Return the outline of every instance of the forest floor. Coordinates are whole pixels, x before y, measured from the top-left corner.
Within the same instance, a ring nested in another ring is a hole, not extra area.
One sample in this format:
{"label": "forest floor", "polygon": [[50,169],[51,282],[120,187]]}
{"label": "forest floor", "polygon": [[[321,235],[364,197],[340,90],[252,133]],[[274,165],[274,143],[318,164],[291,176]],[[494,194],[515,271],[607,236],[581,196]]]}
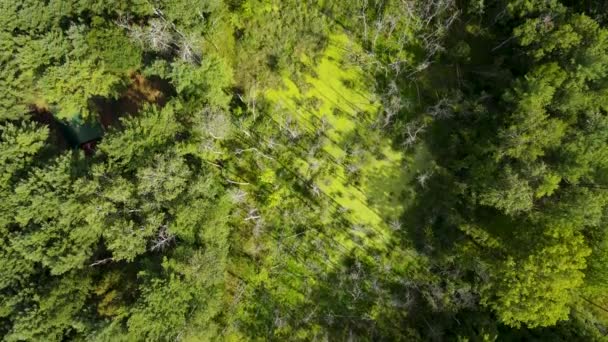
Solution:
{"label": "forest floor", "polygon": [[[344,34],[335,34],[330,37],[330,43],[321,60],[314,67],[307,58],[302,58],[302,62],[309,66],[311,71],[300,77],[300,86],[288,76],[284,77],[285,88],[268,90],[265,97],[274,104],[273,114],[275,121],[288,124],[286,117],[296,121],[307,130],[314,131],[323,123],[330,127],[325,132],[325,138],[321,148],[334,164],[331,173],[316,181],[322,194],[329,197],[336,205],[335,209],[346,213],[352,229],[339,237],[341,244],[350,248],[357,248],[353,240],[368,247],[385,251],[391,234],[391,222],[397,222],[405,208],[409,185],[422,165],[411,165],[414,160],[423,161],[424,150],[420,149],[417,156],[407,156],[393,148],[393,142],[374,128],[380,109],[379,102],[370,91],[373,79],[350,61],[349,56],[359,48]],[[305,154],[301,154],[296,169],[304,176],[309,175],[320,160]],[[353,239],[357,234],[359,238]]]}
{"label": "forest floor", "polygon": [[158,77],[147,78],[139,73],[133,73],[130,78],[130,84],[121,95],[117,99],[101,98],[101,97],[93,99],[93,103],[99,116],[99,120],[103,127],[107,128],[118,123],[120,117],[127,115],[135,115],[147,103],[163,106],[174,91],[168,82]]}
{"label": "forest floor", "polygon": [[[260,182],[275,183],[272,194],[281,199],[280,187],[274,178],[280,175],[294,192],[302,195],[304,203],[319,210],[313,222],[306,223],[295,234],[287,236],[277,231],[271,247],[253,266],[238,257],[233,260],[231,273],[240,275],[229,280],[232,295],[228,297],[229,315],[239,322],[249,322],[253,316],[282,314],[295,317],[303,312],[350,312],[352,308],[318,308],[326,296],[361,297],[361,288],[373,286],[369,281],[351,285],[333,283],[337,274],[357,277],[361,269],[352,269],[364,264],[380,268],[383,272],[402,273],[417,265],[416,252],[393,253],[403,247],[405,227],[401,227],[400,222],[415,200],[416,178],[428,168],[431,158],[424,145],[409,151],[392,140],[382,127],[380,99],[374,95],[374,77],[355,63],[360,48],[344,32],[330,35],[329,44],[321,57],[315,60],[302,56],[303,71],[283,75],[283,86],[265,90],[263,97],[270,105],[266,111],[252,115],[268,115],[260,128],[268,137],[270,129],[277,136],[301,134],[305,138],[289,140],[290,147],[279,149],[280,153],[266,155],[262,163]],[[242,249],[253,258],[258,258],[256,237],[253,233]],[[245,304],[261,296],[266,311],[262,312]],[[369,311],[379,315],[385,305],[361,300],[358,305],[379,306]],[[268,205],[278,216],[282,209],[280,199],[276,205]],[[306,328],[294,334],[310,335]],[[330,204],[316,207],[317,200]],[[227,340],[242,340],[233,336]]]}

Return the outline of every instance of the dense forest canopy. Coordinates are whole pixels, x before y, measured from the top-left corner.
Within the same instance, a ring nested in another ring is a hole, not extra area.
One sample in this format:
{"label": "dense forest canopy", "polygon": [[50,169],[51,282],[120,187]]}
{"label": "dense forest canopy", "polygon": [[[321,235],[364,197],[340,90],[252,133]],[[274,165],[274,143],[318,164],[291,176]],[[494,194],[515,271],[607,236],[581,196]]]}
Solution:
{"label": "dense forest canopy", "polygon": [[0,0],[0,175],[0,335],[3,341],[501,341],[608,341],[608,1],[527,0]]}

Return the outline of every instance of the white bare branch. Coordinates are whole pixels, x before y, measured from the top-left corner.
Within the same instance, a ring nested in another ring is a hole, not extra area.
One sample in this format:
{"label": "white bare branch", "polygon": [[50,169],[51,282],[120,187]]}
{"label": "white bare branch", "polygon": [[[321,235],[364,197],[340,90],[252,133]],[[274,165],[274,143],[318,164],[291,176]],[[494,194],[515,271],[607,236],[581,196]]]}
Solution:
{"label": "white bare branch", "polygon": [[175,235],[174,235],[169,232],[168,233],[168,228],[165,224],[159,229],[157,237],[154,243],[150,249],[150,251],[156,251],[163,250],[169,246],[171,244],[175,242]]}
{"label": "white bare branch", "polygon": [[405,128],[405,141],[403,142],[404,146],[408,148],[414,145],[418,140],[418,135],[424,132],[426,125],[421,122],[415,121],[407,124]]}
{"label": "white bare branch", "polygon": [[102,265],[112,262],[114,260],[113,257],[108,257],[110,258],[106,258],[99,260],[98,260],[94,262],[89,265],[91,267]]}

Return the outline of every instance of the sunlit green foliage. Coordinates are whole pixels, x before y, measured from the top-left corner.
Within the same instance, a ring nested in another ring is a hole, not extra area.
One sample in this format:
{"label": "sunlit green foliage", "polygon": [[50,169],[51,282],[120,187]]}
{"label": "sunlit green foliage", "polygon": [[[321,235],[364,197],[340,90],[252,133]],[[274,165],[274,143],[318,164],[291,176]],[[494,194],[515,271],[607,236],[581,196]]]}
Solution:
{"label": "sunlit green foliage", "polygon": [[[608,202],[608,34],[604,2],[507,0],[496,1],[298,0],[96,0],[0,1],[0,177],[0,339],[8,341],[394,341],[605,340],[608,327],[608,239],[606,213]],[[69,147],[64,130],[76,118],[102,126],[103,138]]]}

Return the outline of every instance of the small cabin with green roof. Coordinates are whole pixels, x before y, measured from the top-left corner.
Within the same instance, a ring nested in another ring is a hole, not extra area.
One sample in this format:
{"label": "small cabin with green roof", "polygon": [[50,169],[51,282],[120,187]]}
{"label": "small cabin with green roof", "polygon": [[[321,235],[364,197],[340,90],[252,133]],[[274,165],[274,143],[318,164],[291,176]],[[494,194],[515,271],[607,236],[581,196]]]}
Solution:
{"label": "small cabin with green roof", "polygon": [[55,119],[58,124],[59,132],[63,137],[69,146],[73,148],[81,148],[88,152],[92,152],[96,144],[102,137],[104,133],[104,129],[99,121],[94,118],[84,118],[79,113],[74,115],[70,119],[64,120]]}
{"label": "small cabin with green roof", "polygon": [[103,135],[104,131],[100,123],[95,120],[84,120],[79,116],[74,116],[70,121],[60,121],[60,126],[65,137],[69,144],[75,147],[94,141],[99,140]]}

